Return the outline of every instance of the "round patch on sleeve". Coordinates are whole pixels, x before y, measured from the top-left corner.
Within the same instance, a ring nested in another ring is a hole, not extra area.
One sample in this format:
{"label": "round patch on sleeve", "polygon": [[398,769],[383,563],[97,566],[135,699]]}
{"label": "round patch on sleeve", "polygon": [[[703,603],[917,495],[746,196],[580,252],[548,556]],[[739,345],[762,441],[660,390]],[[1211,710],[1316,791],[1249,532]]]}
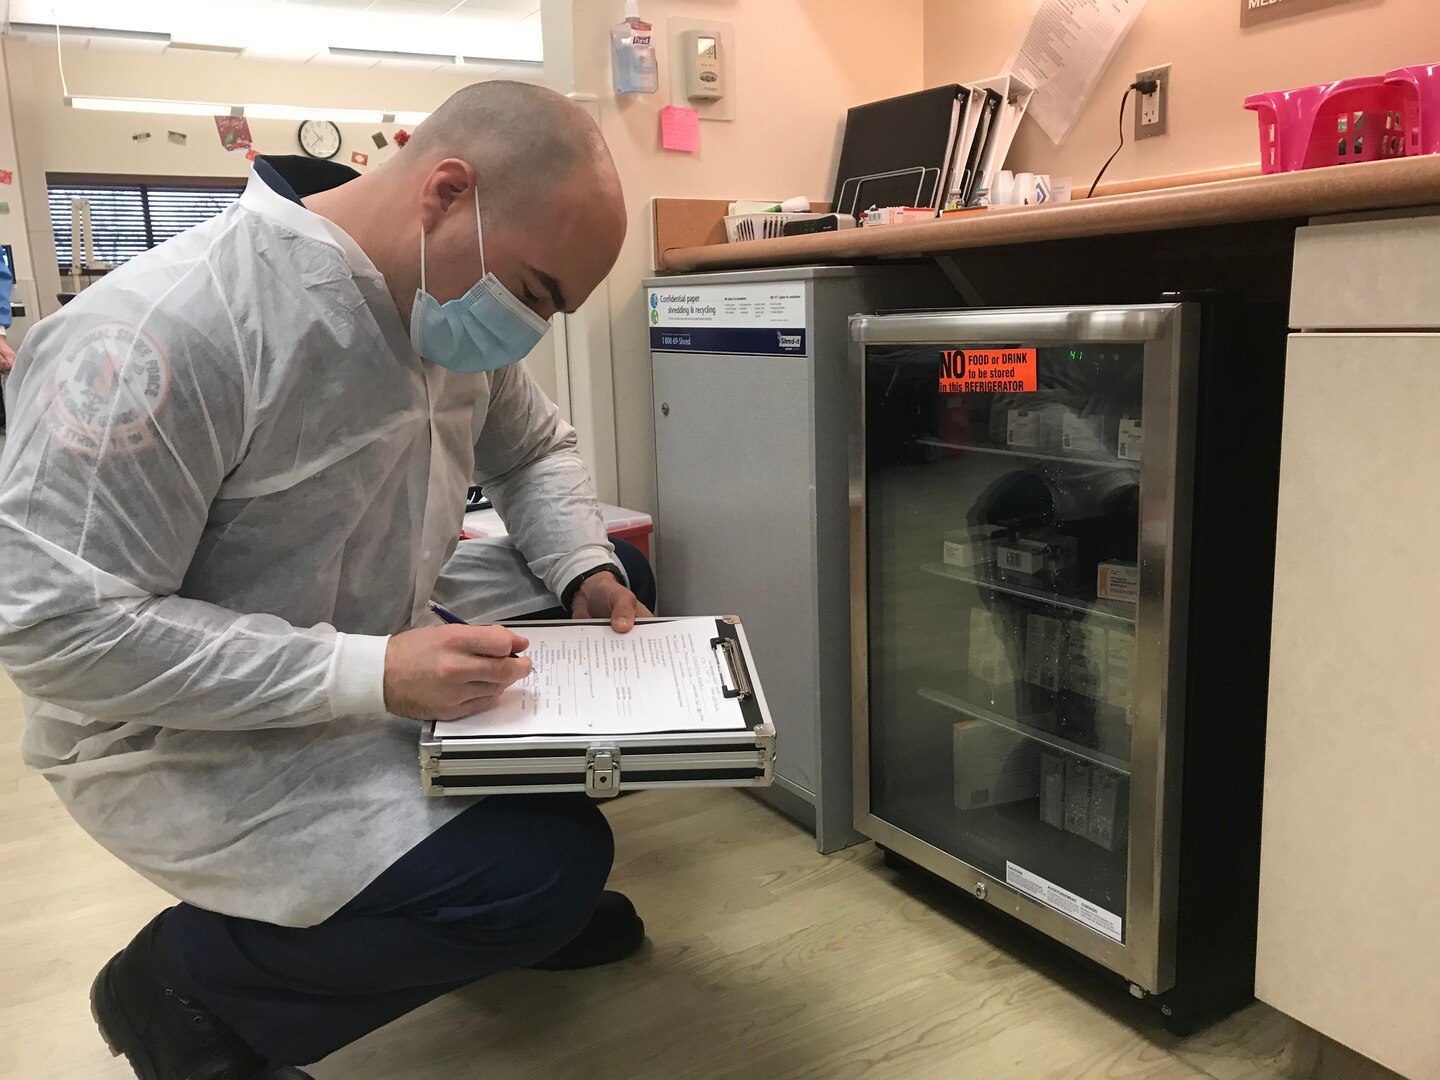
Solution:
{"label": "round patch on sleeve", "polygon": [[92,453],[136,450],[153,443],[158,435],[154,416],[166,402],[170,386],[170,367],[164,352],[152,338],[132,324],[113,322],[99,325],[79,335],[68,347],[56,368],[53,405],[58,419],[57,434],[73,447]]}

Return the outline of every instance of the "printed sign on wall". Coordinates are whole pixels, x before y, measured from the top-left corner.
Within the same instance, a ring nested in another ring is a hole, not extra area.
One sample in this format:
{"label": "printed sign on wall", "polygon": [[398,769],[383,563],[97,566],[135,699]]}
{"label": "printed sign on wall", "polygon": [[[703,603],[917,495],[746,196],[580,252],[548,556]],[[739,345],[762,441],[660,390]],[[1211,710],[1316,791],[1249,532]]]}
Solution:
{"label": "printed sign on wall", "polygon": [[1343,3],[1353,2],[1353,0],[1240,0],[1240,24],[1242,28],[1271,22]]}

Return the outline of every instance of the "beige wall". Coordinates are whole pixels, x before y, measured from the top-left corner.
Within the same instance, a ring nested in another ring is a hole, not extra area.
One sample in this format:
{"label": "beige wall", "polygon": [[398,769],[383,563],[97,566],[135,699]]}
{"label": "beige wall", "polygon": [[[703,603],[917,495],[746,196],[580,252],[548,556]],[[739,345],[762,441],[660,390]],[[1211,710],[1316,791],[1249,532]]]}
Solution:
{"label": "beige wall", "polygon": [[[1433,0],[1365,0],[1241,31],[1236,0],[1150,0],[1096,88],[1070,137],[1057,149],[1033,122],[1023,123],[1010,158],[1011,167],[1073,177],[1077,187],[1088,184],[1117,144],[1117,114],[1121,96],[1139,69],[1169,62],[1173,64],[1169,135],[1131,144],[1132,123],[1127,110],[1126,146],[1107,172],[1106,179],[1130,179],[1235,165],[1258,161],[1257,121],[1241,104],[1248,94],[1379,72],[1398,66],[1440,60],[1440,18]],[[980,78],[999,72],[1019,45],[1032,8],[1021,0],[925,0],[924,74],[927,85]]]}
{"label": "beige wall", "polygon": [[[595,95],[602,129],[615,157],[627,194],[631,230],[610,282],[611,336],[620,498],[626,506],[655,511],[655,471],[649,348],[640,282],[653,268],[649,202],[654,196],[779,198],[800,194],[823,200],[829,198],[845,111],[850,105],[922,87],[922,0],[896,0],[885,7],[883,32],[876,29],[877,11],[871,0],[680,0],[643,2],[641,13],[655,24],[660,45],[661,89],[656,95],[617,98],[610,84],[608,29],[623,16],[622,0],[575,0],[573,85],[560,88]],[[673,16],[733,24],[731,89],[735,97],[735,121],[702,121],[700,154],[665,152],[659,145],[659,110],[670,103],[666,20]],[[553,57],[547,30],[547,64],[563,82],[567,75],[560,57]]]}
{"label": "beige wall", "polygon": [[[223,150],[212,118],[81,111],[65,107],[53,41],[7,38],[4,43],[25,192],[32,211],[27,218],[45,312],[53,309],[58,280],[44,194],[45,174],[51,172],[211,176],[244,176],[250,168],[244,153]],[[94,48],[65,50],[66,77],[72,94],[231,102],[267,102],[316,106],[316,116],[324,116],[324,106],[428,111],[457,88],[475,80],[475,74],[321,64],[252,61],[214,54]],[[397,126],[342,124],[342,149],[336,160],[349,163],[352,150],[367,153],[372,168],[394,152],[395,144],[378,151],[370,136],[378,128],[392,135]],[[250,120],[252,136],[260,152],[298,153],[295,121]],[[188,134],[184,147],[168,141],[165,132],[172,129]],[[134,142],[133,133],[151,131],[148,141]]]}

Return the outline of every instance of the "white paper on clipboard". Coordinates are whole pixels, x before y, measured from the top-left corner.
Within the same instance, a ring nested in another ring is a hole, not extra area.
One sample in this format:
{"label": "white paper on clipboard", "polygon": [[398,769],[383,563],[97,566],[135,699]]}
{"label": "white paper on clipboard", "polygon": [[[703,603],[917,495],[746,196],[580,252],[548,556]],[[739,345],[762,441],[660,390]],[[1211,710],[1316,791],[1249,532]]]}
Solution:
{"label": "white paper on clipboard", "polygon": [[526,653],[536,667],[531,676],[506,690],[490,709],[466,719],[436,723],[435,734],[442,737],[600,736],[690,730],[743,730],[747,725],[738,699],[725,696],[726,685],[721,672],[723,660],[712,646],[717,631],[715,618],[693,618],[638,625],[624,636],[601,624],[513,628],[532,643]]}
{"label": "white paper on clipboard", "polygon": [[1145,0],[1039,0],[1023,41],[1008,68],[1036,89],[1028,111],[1057,147],[1068,136],[1106,67],[1145,4]]}

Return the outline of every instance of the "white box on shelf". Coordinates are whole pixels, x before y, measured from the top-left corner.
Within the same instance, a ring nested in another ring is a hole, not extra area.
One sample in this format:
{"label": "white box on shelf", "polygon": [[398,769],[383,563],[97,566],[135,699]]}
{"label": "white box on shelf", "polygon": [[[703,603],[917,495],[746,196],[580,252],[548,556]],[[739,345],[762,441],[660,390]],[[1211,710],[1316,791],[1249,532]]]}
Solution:
{"label": "white box on shelf", "polygon": [[1104,415],[1079,415],[1067,409],[1062,418],[1061,450],[1065,453],[1099,458],[1104,453],[1106,425]]}
{"label": "white box on shelf", "polygon": [[1037,410],[1026,408],[1011,408],[1007,413],[1006,442],[1008,448],[1037,449],[1041,447],[1041,417]]}
{"label": "white box on shelf", "polygon": [[1050,549],[1046,542],[1022,538],[998,543],[996,550],[997,568],[1003,571],[1031,575],[1037,575],[1044,572],[1049,564]]}
{"label": "white box on shelf", "polygon": [[1039,745],[1005,728],[978,719],[956,722],[953,728],[954,798],[956,807],[963,810],[975,809],[1034,798],[1039,794]]}
{"label": "white box on shelf", "polygon": [[972,569],[988,565],[995,540],[1004,535],[1005,529],[992,525],[977,525],[944,533],[943,558],[945,565],[961,569]]}
{"label": "white box on shelf", "polygon": [[1066,684],[1069,691],[1097,701],[1102,700],[1104,693],[1107,657],[1107,632],[1105,628],[1085,622],[1072,622],[1068,628],[1066,653],[1067,657]]}
{"label": "white box on shelf", "polygon": [[1070,570],[1076,565],[1078,554],[1078,541],[1075,537],[1066,535],[1053,530],[1046,530],[1028,534],[1025,539],[1045,544],[1047,551],[1045,570],[1052,575],[1058,575]]}
{"label": "white box on shelf", "polygon": [[1127,418],[1120,420],[1118,440],[1118,457],[1123,460],[1141,462],[1143,454],[1143,433],[1142,422],[1138,419]]}
{"label": "white box on shelf", "polygon": [[1053,402],[1034,407],[1031,411],[1037,416],[1036,423],[1037,427],[1035,448],[1046,452],[1057,453],[1062,447],[1065,419],[1072,412],[1061,403]]}
{"label": "white box on shelf", "polygon": [[1012,684],[1018,681],[1015,659],[1009,647],[1004,623],[1000,616],[988,610],[972,608],[970,615],[969,657],[968,669],[971,676],[979,681],[995,686]]}
{"label": "white box on shelf", "polygon": [[1028,618],[1025,658],[1025,681],[1051,691],[1059,691],[1063,649],[1063,625],[1058,619],[1031,613]]}
{"label": "white box on shelf", "polygon": [[1106,654],[1105,700],[1108,704],[1128,711],[1132,708],[1135,653],[1135,639],[1132,632],[1125,630],[1109,630]]}
{"label": "white box on shelf", "polygon": [[1136,563],[1119,560],[1109,560],[1099,564],[1097,571],[1097,595],[1098,599],[1131,602],[1137,602],[1139,595],[1139,573]]}
{"label": "white box on shelf", "polygon": [[1049,750],[1041,752],[1040,765],[1040,803],[1039,812],[1041,822],[1057,829],[1064,830],[1065,788],[1067,759],[1061,754]]}
{"label": "white box on shelf", "polygon": [[1128,803],[1128,785],[1124,776],[1095,765],[1091,770],[1089,808],[1086,838],[1108,851],[1115,851],[1125,844]]}
{"label": "white box on shelf", "polygon": [[1090,790],[1092,767],[1089,763],[1077,758],[1069,758],[1066,765],[1064,811],[1064,830],[1083,837],[1088,835],[1090,814]]}

